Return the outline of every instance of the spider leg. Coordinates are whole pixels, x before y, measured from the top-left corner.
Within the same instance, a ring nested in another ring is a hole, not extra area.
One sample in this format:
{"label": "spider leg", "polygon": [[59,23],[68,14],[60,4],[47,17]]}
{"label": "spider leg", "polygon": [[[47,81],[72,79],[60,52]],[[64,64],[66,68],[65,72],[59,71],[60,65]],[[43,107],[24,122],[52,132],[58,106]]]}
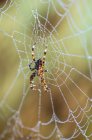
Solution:
{"label": "spider leg", "polygon": [[32,60],[35,61],[35,52],[34,54],[35,47],[35,43],[32,47]]}
{"label": "spider leg", "polygon": [[44,70],[44,72],[48,72],[48,70]]}
{"label": "spider leg", "polygon": [[47,47],[44,51],[43,62],[42,60],[43,66],[44,69],[45,60],[47,51]]}
{"label": "spider leg", "polygon": [[29,67],[31,71],[35,70],[36,69],[31,67],[32,61],[29,65]]}
{"label": "spider leg", "polygon": [[43,85],[45,93],[46,91],[47,93],[49,89],[46,83],[44,76],[44,74],[42,74],[40,75],[41,81],[42,86]]}
{"label": "spider leg", "polygon": [[33,80],[34,79],[36,75],[36,70],[35,73],[34,71],[30,77],[30,86],[32,90],[35,90],[34,86],[36,86],[32,83],[34,83]]}
{"label": "spider leg", "polygon": [[30,70],[32,71],[36,69],[35,68],[31,68],[30,66]]}
{"label": "spider leg", "polygon": [[46,49],[44,51],[44,55],[42,61],[42,70],[44,71],[40,74],[41,82],[42,86],[43,85],[45,93],[46,91],[47,93],[49,89],[47,85],[44,77],[44,73],[43,72],[47,72],[49,70],[44,70],[44,66],[47,52],[47,46]]}

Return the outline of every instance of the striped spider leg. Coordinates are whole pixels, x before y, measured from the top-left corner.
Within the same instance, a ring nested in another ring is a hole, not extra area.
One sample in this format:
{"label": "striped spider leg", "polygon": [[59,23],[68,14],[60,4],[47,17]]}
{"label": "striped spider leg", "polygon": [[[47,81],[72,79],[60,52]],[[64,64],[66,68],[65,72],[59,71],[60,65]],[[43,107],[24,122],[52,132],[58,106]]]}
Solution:
{"label": "striped spider leg", "polygon": [[[33,62],[35,63],[35,53],[34,54],[35,44],[32,46],[32,62],[29,64],[29,67],[31,71],[34,71],[30,77],[30,86],[32,90],[35,90],[35,88],[34,87],[36,86],[33,83],[35,82],[33,81],[36,75],[36,70],[35,70],[35,67],[32,68],[31,65]],[[35,70],[35,71],[34,70]]]}

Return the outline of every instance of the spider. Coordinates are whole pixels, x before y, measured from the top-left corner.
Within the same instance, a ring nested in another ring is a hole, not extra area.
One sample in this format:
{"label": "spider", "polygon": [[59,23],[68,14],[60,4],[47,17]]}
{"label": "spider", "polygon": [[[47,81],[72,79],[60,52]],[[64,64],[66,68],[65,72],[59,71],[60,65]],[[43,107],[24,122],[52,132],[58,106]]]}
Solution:
{"label": "spider", "polygon": [[[45,60],[47,51],[47,47],[44,51],[44,56],[41,58],[37,60],[35,58],[35,52],[34,54],[35,48],[35,43],[32,47],[32,61],[29,65],[30,70],[33,71],[33,72],[30,77],[30,86],[32,90],[37,90],[35,88],[34,81],[33,81],[36,76],[38,76],[40,79],[42,85],[44,89],[44,91],[48,92],[46,91],[48,91],[48,87],[45,80],[44,73],[45,72],[47,72],[47,70],[44,70]],[[31,66],[34,62],[34,67],[32,68]]]}

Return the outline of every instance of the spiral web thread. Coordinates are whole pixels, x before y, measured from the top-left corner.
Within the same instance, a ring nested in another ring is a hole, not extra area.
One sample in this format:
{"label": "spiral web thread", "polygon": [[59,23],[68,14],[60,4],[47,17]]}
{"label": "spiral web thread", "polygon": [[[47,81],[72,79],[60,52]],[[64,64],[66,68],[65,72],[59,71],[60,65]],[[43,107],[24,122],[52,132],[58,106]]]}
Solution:
{"label": "spiral web thread", "polygon": [[[17,139],[21,140],[28,139],[28,140],[35,139],[39,140],[42,139],[54,139],[69,140],[78,139],[81,135],[81,139],[91,140],[92,136],[92,132],[90,128],[92,129],[92,98],[91,93],[86,91],[86,86],[89,92],[92,84],[92,51],[90,51],[91,41],[87,36],[91,34],[92,26],[89,22],[92,18],[90,14],[90,9],[87,0],[81,0],[81,3],[79,5],[79,1],[73,0],[66,3],[64,1],[56,0],[40,0],[39,2],[42,6],[46,6],[46,12],[44,16],[40,11],[38,7],[29,11],[26,16],[29,21],[32,17],[33,21],[31,23],[31,29],[28,23],[24,24],[17,19],[18,11],[22,16],[21,3],[25,1],[17,1],[7,0],[4,5],[4,6],[0,8],[0,22],[6,17],[13,23],[17,24],[22,30],[13,28],[10,32],[0,26],[0,32],[5,36],[10,38],[13,42],[13,44],[19,57],[19,65],[18,69],[17,74],[8,91],[7,90],[0,102],[0,108],[2,111],[2,106],[6,107],[12,115],[8,119],[5,128],[0,135],[0,139],[2,140],[9,136],[8,140],[13,140]],[[48,93],[43,93],[43,91],[39,78],[35,77],[34,81],[37,87],[37,93],[33,93],[30,88],[30,84],[29,78],[31,74],[28,65],[32,60],[31,53],[31,48],[34,43],[36,43],[35,54],[36,59],[39,59],[43,54],[45,47],[47,47],[46,63],[45,66],[48,71],[45,75],[46,82],[50,89]],[[37,108],[37,121],[34,126],[28,126],[24,124],[21,115],[21,110],[23,109],[23,105],[27,97],[31,92],[30,103],[33,96],[37,96],[38,105]],[[21,72],[24,80],[22,87],[22,91],[21,100],[17,109],[15,109],[6,102],[12,90],[16,84],[18,80]],[[42,118],[42,113],[44,110],[45,105],[43,104],[45,96],[46,98],[45,104],[49,100],[48,106],[48,110],[51,110],[51,114],[47,121]],[[74,53],[71,53],[71,47],[77,48],[70,43],[69,45],[67,44],[73,40],[77,40],[77,42],[80,42],[80,49],[84,53],[80,53],[80,51],[74,51]],[[71,9],[73,6],[76,8],[79,18],[83,20],[81,22],[82,26],[79,26],[77,22],[72,14]],[[59,27],[61,27],[61,35],[63,32],[62,26],[66,23],[71,34],[65,34],[65,36],[60,36]],[[51,7],[54,11],[58,18],[57,23],[53,24],[49,18],[51,14]],[[89,16],[89,20],[85,20],[81,6],[82,4],[86,12]],[[51,125],[50,132],[45,135],[42,128],[46,127]],[[10,15],[8,11],[12,8],[16,9],[15,15]],[[22,129],[23,129],[29,132],[28,135],[24,135]],[[77,78],[85,84],[85,86],[81,85],[77,80]],[[57,113],[55,105],[59,102],[58,108],[59,108]],[[1,110],[0,116],[1,120],[4,118],[3,114]],[[83,68],[80,68],[79,63],[84,63]],[[68,132],[70,128],[73,132],[69,133]],[[31,35],[27,34],[27,32],[31,32]],[[58,11],[61,7],[62,12]],[[90,46],[88,46],[88,41],[90,42]],[[57,5],[60,5],[58,10]],[[64,110],[66,112],[64,115]],[[76,78],[74,78],[74,74]],[[74,65],[73,60],[75,63]],[[64,127],[66,130],[65,132]],[[61,100],[58,99],[61,98]]]}

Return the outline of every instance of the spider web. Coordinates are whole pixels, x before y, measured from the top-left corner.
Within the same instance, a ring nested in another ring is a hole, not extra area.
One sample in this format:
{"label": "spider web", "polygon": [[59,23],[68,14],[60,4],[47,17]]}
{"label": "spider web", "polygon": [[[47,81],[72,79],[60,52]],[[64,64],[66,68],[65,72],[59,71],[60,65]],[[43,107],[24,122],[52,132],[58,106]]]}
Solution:
{"label": "spider web", "polygon": [[[9,82],[8,78],[3,83],[3,80],[1,84],[0,107],[0,139],[3,140],[34,140],[45,140],[43,139],[52,140],[80,140],[92,140],[92,96],[91,92],[92,86],[92,44],[91,40],[92,28],[91,5],[92,3],[85,0],[70,0],[66,1],[62,0],[32,0],[30,3],[30,0],[25,1],[23,0],[17,1],[11,0],[7,0],[1,3],[0,10],[0,36],[3,41],[2,46],[8,51],[5,52],[7,63],[12,64],[12,65],[6,67],[10,67],[9,72],[9,78],[11,74],[13,78]],[[44,92],[38,77],[34,77],[34,84],[36,85],[37,91],[32,91],[30,88],[30,82],[29,78],[32,73],[28,66],[32,59],[32,46],[35,42],[36,45],[35,50],[35,56],[36,60],[43,57],[43,52],[47,46],[45,69],[49,71],[45,73],[45,79],[47,84],[50,89],[48,93]],[[9,56],[6,54],[9,50]],[[5,89],[2,90],[3,84]],[[3,65],[6,65],[6,59],[5,62]],[[7,85],[5,88],[6,82],[7,80]],[[16,70],[14,71],[13,66]]]}

